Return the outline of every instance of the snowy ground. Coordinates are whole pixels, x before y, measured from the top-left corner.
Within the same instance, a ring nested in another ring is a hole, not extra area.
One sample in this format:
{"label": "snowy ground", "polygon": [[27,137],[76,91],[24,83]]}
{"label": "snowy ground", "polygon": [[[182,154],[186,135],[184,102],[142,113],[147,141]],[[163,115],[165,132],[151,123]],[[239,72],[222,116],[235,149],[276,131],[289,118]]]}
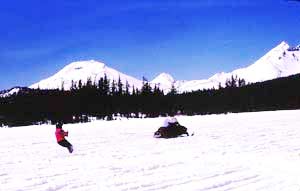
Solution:
{"label": "snowy ground", "polygon": [[124,119],[110,122],[98,121],[82,124],[65,125],[64,129],[69,131],[69,140],[75,147],[74,153],[70,154],[66,149],[56,144],[54,134],[55,127],[48,125],[11,128],[0,128],[0,191],[26,190],[45,191],[64,190],[81,191],[85,190],[118,191],[153,191],[157,190],[170,191],[257,191],[261,190],[276,191],[300,191],[300,110],[295,111],[283,111],[187,117],[183,116],[178,118],[179,122],[187,127],[191,132],[195,132],[195,136],[170,139],[156,139],[152,137],[153,133],[163,122],[163,118],[147,119]]}

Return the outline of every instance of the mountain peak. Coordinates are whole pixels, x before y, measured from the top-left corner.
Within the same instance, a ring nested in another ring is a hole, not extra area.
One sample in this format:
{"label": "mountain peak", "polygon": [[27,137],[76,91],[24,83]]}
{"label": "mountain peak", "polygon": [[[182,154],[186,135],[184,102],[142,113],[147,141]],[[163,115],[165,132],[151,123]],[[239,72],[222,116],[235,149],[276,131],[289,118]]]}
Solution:
{"label": "mountain peak", "polygon": [[173,83],[175,82],[174,78],[169,74],[164,72],[160,74],[150,82],[153,83],[163,83],[161,82],[169,83]]}
{"label": "mountain peak", "polygon": [[280,49],[287,50],[289,47],[288,43],[284,41],[283,41],[273,49]]}
{"label": "mountain peak", "polygon": [[53,89],[62,89],[62,87],[67,90],[69,90],[74,82],[77,84],[80,80],[84,85],[89,78],[93,83],[97,83],[100,78],[106,75],[109,80],[113,80],[118,81],[119,77],[124,84],[127,82],[132,86],[134,86],[138,88],[141,87],[142,83],[141,81],[135,78],[124,74],[106,66],[104,63],[93,60],[88,61],[83,61],[73,62],[69,64],[52,76],[30,86],[30,88]]}
{"label": "mountain peak", "polygon": [[79,61],[73,62],[64,67],[60,72],[64,73],[69,72],[75,71],[82,72],[100,71],[103,71],[105,67],[105,65],[104,63],[93,60],[88,60],[90,61]]}
{"label": "mountain peak", "polygon": [[[286,51],[289,49],[289,45],[284,41],[282,41],[282,42],[268,52],[255,63],[269,63],[269,61],[268,60],[276,58],[276,59],[282,55]],[[258,62],[259,61],[261,62]]]}
{"label": "mountain peak", "polygon": [[166,73],[164,73],[164,72],[160,74],[150,82],[153,85],[159,86],[158,87],[166,92],[169,92],[174,84],[175,84],[176,81],[174,79],[170,74]]}

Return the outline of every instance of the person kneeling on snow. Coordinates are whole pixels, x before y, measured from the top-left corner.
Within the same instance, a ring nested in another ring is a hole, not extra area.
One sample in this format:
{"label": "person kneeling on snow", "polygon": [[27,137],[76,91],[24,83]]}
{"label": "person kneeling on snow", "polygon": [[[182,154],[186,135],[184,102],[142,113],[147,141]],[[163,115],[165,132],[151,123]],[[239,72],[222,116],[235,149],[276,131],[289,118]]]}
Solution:
{"label": "person kneeling on snow", "polygon": [[167,128],[173,127],[177,125],[179,125],[177,118],[173,116],[169,117],[167,117],[164,121],[162,127]]}
{"label": "person kneeling on snow", "polygon": [[164,121],[164,122],[162,126],[159,130],[160,133],[162,137],[175,137],[182,134],[186,134],[188,137],[189,135],[188,131],[187,133],[187,128],[183,127],[185,126],[180,125],[177,119],[174,115],[171,114],[169,118],[168,116]]}
{"label": "person kneeling on snow", "polygon": [[68,136],[68,132],[67,131],[65,132],[62,128],[62,123],[57,123],[56,125],[56,129],[55,133],[57,141],[58,144],[64,147],[67,147],[70,153],[74,152],[73,151],[73,147],[65,138],[65,136]]}

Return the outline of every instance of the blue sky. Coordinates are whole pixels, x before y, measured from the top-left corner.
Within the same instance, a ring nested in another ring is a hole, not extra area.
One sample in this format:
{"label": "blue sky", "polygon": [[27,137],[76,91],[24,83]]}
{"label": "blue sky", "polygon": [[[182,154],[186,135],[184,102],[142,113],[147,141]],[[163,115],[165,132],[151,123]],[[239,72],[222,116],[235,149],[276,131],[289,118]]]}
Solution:
{"label": "blue sky", "polygon": [[226,0],[187,0],[183,1],[171,0],[81,0],[74,1],[70,0],[12,0],[1,2],[0,11],[0,21],[1,25],[0,36],[0,90],[10,88],[14,86],[28,86],[55,73],[66,65],[74,61],[92,59],[104,62],[108,66],[140,79],[144,76],[150,80],[162,72],[170,73],[177,80],[205,79],[218,72],[224,71],[228,72],[240,67],[244,67],[252,63],[282,41],[286,41],[292,46],[300,44],[300,3],[281,0]]}

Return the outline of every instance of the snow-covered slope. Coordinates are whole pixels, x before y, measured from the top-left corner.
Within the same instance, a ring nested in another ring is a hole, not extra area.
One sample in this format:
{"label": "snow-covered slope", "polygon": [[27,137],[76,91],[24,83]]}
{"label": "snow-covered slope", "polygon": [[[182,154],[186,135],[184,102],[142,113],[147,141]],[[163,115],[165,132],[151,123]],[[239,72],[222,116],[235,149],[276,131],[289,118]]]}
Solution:
{"label": "snow-covered slope", "polygon": [[2,92],[0,92],[0,97],[6,97],[10,96],[14,94],[17,94],[20,90],[20,88],[15,87],[9,90],[6,90]]}
{"label": "snow-covered slope", "polygon": [[214,75],[208,79],[199,80],[181,81],[177,81],[173,79],[170,75],[165,73],[161,74],[152,81],[151,82],[152,84],[156,84],[167,93],[170,90],[173,84],[179,92],[187,92],[195,90],[204,89],[218,88],[220,85],[224,87],[227,80],[232,76],[245,79],[246,83],[262,82],[263,81],[284,77],[295,74],[300,73],[300,45],[295,47],[290,47],[287,43],[283,41],[278,45],[267,53],[262,57],[252,64],[247,67],[234,70],[234,71],[226,73],[225,72],[221,72]]}
{"label": "snow-covered slope", "polygon": [[246,83],[262,82],[263,81],[284,77],[295,74],[300,73],[300,52],[299,48],[293,49],[295,51],[289,51],[289,45],[285,42],[281,42],[281,43],[255,62],[249,66],[245,68],[240,68],[228,73],[222,72],[214,75],[208,79],[202,80],[198,80],[188,81],[182,84],[179,88],[180,92],[196,90],[199,89],[218,88],[220,83],[224,87],[227,79],[231,79],[231,76],[235,76],[245,79]]}
{"label": "snow-covered slope", "polygon": [[0,91],[0,97],[7,97],[11,96],[15,94],[18,94],[19,92],[23,92],[29,89],[26,87],[14,87],[8,90],[6,90]]}
{"label": "snow-covered slope", "polygon": [[[185,92],[202,89],[218,88],[221,83],[221,86],[225,86],[226,80],[231,78],[231,76],[236,76],[245,79],[246,83],[259,82],[300,73],[300,46],[295,47],[291,47],[285,42],[281,42],[281,43],[255,62],[247,67],[238,69],[227,73],[221,72],[214,75],[208,79],[184,81],[177,81],[170,75],[166,73],[162,73],[150,82],[151,86],[157,85],[166,93],[171,90],[172,84],[180,92]],[[48,89],[61,88],[63,83],[65,89],[70,89],[72,80],[77,83],[80,79],[84,84],[89,77],[93,81],[98,81],[100,77],[103,77],[105,73],[110,80],[114,79],[117,82],[119,75],[124,85],[126,81],[132,86],[139,88],[142,86],[142,81],[124,74],[106,66],[104,63],[93,61],[84,61],[71,63],[53,76],[39,82],[30,86],[30,88],[35,88]]]}
{"label": "snow-covered slope", "polygon": [[255,82],[264,81],[281,77],[284,77],[298,73],[300,73],[300,51],[288,51],[289,46],[286,42],[282,42],[253,64],[245,68],[235,70],[229,74],[231,74],[239,76],[243,78],[248,82]]}
{"label": "snow-covered slope", "polygon": [[299,120],[300,110],[293,111],[280,111],[199,116],[178,116],[178,122],[187,127],[190,132],[195,132],[195,136],[170,139],[156,139],[152,137],[154,132],[163,122],[164,118],[142,119],[124,119],[113,121],[98,121],[82,124],[67,124],[62,127],[69,132],[68,140],[74,145],[74,152],[70,155],[67,150],[57,144],[54,133],[55,125],[47,125],[10,128],[0,128],[0,191],[15,191],[19,190],[30,191],[83,191],[182,191],[300,191],[300,118]]}
{"label": "snow-covered slope", "polygon": [[149,83],[153,85],[155,86],[155,85],[159,87],[161,89],[165,91],[163,92],[168,92],[170,91],[172,86],[174,85],[175,87],[175,82],[176,82],[173,77],[169,74],[165,73],[162,73],[160,74]]}
{"label": "snow-covered slope", "polygon": [[62,85],[66,90],[70,89],[72,84],[72,79],[77,85],[80,79],[84,85],[90,77],[92,83],[97,82],[102,77],[106,74],[108,79],[110,79],[110,81],[115,80],[116,83],[120,77],[120,79],[125,86],[126,80],[132,88],[132,86],[139,88],[142,86],[142,82],[135,78],[122,73],[114,69],[108,67],[103,63],[93,60],[88,61],[84,61],[74,62],[68,65],[61,70],[57,73],[50,77],[41,81],[30,86],[30,88],[51,89],[57,89],[55,88],[61,89]]}

